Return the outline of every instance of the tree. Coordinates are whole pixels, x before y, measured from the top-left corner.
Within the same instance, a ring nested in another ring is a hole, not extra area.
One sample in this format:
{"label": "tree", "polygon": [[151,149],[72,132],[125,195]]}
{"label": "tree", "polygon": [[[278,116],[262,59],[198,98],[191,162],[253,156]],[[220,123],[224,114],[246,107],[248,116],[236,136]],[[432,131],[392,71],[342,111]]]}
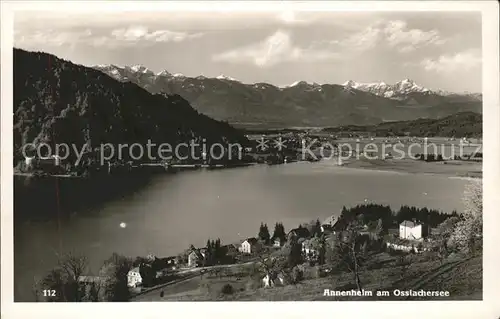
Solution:
{"label": "tree", "polygon": [[449,255],[450,249],[454,248],[452,243],[449,243],[450,239],[454,231],[456,225],[460,220],[460,218],[455,216],[456,217],[450,217],[437,226],[436,231],[436,238],[435,242],[437,243],[437,248],[440,255],[445,256]]}
{"label": "tree", "polygon": [[463,252],[473,254],[476,252],[477,244],[481,245],[483,233],[482,230],[483,226],[482,219],[482,187],[481,182],[473,182],[466,187],[464,199],[465,210],[460,221],[455,225],[454,230],[450,238],[450,242]]}
{"label": "tree", "polygon": [[326,257],[326,238],[324,234],[322,234],[319,238],[318,258],[318,262],[321,266],[322,265],[325,263]]}
{"label": "tree", "polygon": [[53,290],[57,293],[53,296],[52,295],[47,297],[47,301],[60,302],[70,301],[67,297],[66,285],[67,283],[66,279],[63,274],[61,269],[55,268],[57,269],[53,269],[42,279],[41,284],[45,289]]}
{"label": "tree", "polygon": [[105,278],[104,289],[104,293],[106,301],[128,301],[130,298],[130,294],[127,283],[127,276],[129,271],[132,266],[132,261],[126,257],[113,253],[109,259],[105,261],[100,271],[100,276]]}
{"label": "tree", "polygon": [[266,244],[268,244],[270,240],[270,236],[268,228],[266,224],[261,223],[258,235],[259,239],[263,241]]}
{"label": "tree", "polygon": [[274,240],[278,239],[283,242],[286,240],[286,235],[284,227],[282,223],[276,223],[275,226],[272,239]]}
{"label": "tree", "polygon": [[349,223],[345,231],[337,237],[330,249],[329,256],[329,261],[335,263],[340,269],[345,268],[353,274],[353,278],[358,289],[361,290],[362,286],[360,276],[363,266],[366,261],[368,254],[362,247],[361,237],[358,232],[363,229],[363,225],[360,220],[355,220]]}
{"label": "tree", "polygon": [[269,280],[269,285],[274,286],[277,280],[280,273],[286,272],[287,263],[285,259],[281,256],[270,257],[265,255],[259,255],[258,268],[258,272],[263,274],[264,276],[268,276]]}
{"label": "tree", "polygon": [[376,235],[380,237],[383,235],[384,231],[383,223],[382,219],[378,219],[377,224],[375,230]]}
{"label": "tree", "polygon": [[301,264],[303,262],[302,253],[302,245],[298,243],[298,239],[296,236],[292,235],[289,239],[288,246],[289,244],[290,249],[288,257],[288,266],[291,270],[294,266]]}
{"label": "tree", "polygon": [[42,281],[43,286],[48,288],[55,291],[55,296],[49,296],[47,300],[50,301],[62,301],[71,302],[82,301],[85,297],[85,291],[82,290],[78,283],[79,277],[86,273],[88,266],[86,256],[76,255],[69,253],[64,255],[60,256],[57,267],[49,272]]}
{"label": "tree", "polygon": [[319,237],[321,234],[322,233],[321,228],[321,224],[319,220],[316,220],[316,221],[312,228],[311,232],[311,236],[315,237],[313,236]]}
{"label": "tree", "polygon": [[148,264],[143,263],[139,266],[139,270],[142,280],[142,284],[147,287],[153,285],[156,277],[156,273],[152,267]]}

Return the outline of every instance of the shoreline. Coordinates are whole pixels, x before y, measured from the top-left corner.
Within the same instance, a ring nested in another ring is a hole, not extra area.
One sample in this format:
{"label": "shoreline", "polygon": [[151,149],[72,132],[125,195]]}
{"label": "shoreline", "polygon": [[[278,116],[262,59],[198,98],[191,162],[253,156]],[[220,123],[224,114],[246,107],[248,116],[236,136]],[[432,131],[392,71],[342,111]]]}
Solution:
{"label": "shoreline", "polygon": [[373,160],[357,159],[359,160],[345,161],[343,165],[339,165],[339,167],[354,169],[396,173],[407,174],[417,174],[431,176],[441,176],[458,179],[473,180],[482,179],[482,163],[480,162],[453,161],[441,162],[425,162],[414,160],[409,160],[405,159],[399,160]]}

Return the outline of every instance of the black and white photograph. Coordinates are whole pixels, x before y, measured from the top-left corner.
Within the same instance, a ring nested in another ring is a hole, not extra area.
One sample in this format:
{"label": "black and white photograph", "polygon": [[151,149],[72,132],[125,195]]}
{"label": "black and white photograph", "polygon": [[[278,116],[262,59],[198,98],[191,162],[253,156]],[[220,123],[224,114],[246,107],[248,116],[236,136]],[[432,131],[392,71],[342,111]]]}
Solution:
{"label": "black and white photograph", "polygon": [[[284,4],[274,9],[146,10],[107,2],[106,10],[98,10],[98,2],[64,5],[65,11],[34,5],[11,11],[12,45],[2,45],[2,75],[7,67],[13,100],[2,100],[2,204],[4,198],[5,174],[11,189],[10,206],[2,205],[2,224],[11,217],[13,261],[5,259],[2,245],[2,273],[12,263],[12,290],[2,287],[2,297],[10,293],[14,303],[219,301],[484,301],[483,191],[487,172],[482,156],[497,149],[486,147],[486,108],[499,108],[485,98],[483,10],[316,10]],[[498,169],[491,170],[490,181],[498,182]],[[4,51],[11,56],[11,65],[4,64]]]}

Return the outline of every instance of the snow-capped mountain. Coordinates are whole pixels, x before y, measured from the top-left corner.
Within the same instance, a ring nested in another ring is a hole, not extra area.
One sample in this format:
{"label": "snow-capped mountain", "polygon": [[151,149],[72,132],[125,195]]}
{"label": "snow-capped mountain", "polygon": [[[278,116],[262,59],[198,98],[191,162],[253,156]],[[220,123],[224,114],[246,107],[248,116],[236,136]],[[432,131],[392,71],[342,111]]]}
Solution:
{"label": "snow-capped mountain", "polygon": [[472,95],[454,94],[445,94],[438,91],[432,91],[407,79],[391,85],[383,82],[373,83],[359,83],[351,80],[343,84],[322,84],[300,81],[281,87],[263,82],[246,84],[226,75],[211,77],[200,75],[191,77],[165,70],[155,74],[144,66],[124,67],[113,65],[99,65],[94,67],[115,79],[124,82],[130,81],[155,94],[177,94],[188,100],[195,109],[210,117],[235,123],[246,123],[263,122],[281,126],[293,125],[298,126],[329,126],[354,124],[359,125],[375,124],[384,121],[412,120],[418,118],[437,118],[465,111],[481,112],[481,99]]}
{"label": "snow-capped mountain", "polygon": [[417,84],[413,81],[409,79],[405,79],[392,85],[390,85],[384,82],[366,83],[361,83],[350,80],[344,83],[343,86],[371,93],[388,98],[394,98],[403,97],[412,92],[427,93],[435,93],[428,89]]}
{"label": "snow-capped mountain", "polygon": [[[116,79],[121,81],[129,79],[132,76],[136,76],[140,75],[142,78],[146,76],[150,78],[150,81],[154,81],[159,78],[180,79],[188,79],[190,78],[181,73],[175,73],[173,74],[166,70],[164,70],[156,74],[152,71],[143,65],[139,65],[121,67],[116,65],[111,65],[100,64],[92,66],[92,68],[102,71],[115,78]],[[214,78],[214,79],[230,81],[239,82],[237,79],[222,74]],[[202,75],[201,75],[194,78],[200,80],[208,78]]]}
{"label": "snow-capped mountain", "polygon": [[321,91],[322,89],[321,85],[315,82],[311,83],[309,83],[305,81],[297,81],[291,84],[280,87],[279,88],[280,90],[284,90],[291,89],[295,90],[312,91]]}
{"label": "snow-capped mountain", "polygon": [[215,78],[221,80],[226,80],[230,81],[239,82],[239,81],[231,77],[227,76],[223,74],[220,75]]}
{"label": "snow-capped mountain", "polygon": [[146,74],[153,75],[155,73],[144,66],[139,64],[131,67],[130,68],[133,72]]}

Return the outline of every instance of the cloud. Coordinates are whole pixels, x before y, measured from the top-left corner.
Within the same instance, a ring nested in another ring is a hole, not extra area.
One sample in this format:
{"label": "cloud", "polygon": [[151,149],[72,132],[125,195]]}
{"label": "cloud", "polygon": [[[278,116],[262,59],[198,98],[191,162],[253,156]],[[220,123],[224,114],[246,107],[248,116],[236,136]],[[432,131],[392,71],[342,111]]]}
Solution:
{"label": "cloud", "polygon": [[360,31],[355,33],[354,33],[341,40],[334,40],[329,42],[329,44],[336,45],[348,50],[353,51],[365,51],[374,48],[380,39],[381,31],[378,27],[370,26]]}
{"label": "cloud", "polygon": [[428,58],[421,61],[420,66],[424,67],[425,70],[429,71],[433,71],[441,73],[449,73],[461,70],[466,71],[470,70],[476,67],[481,66],[482,60],[481,53],[479,49],[475,49],[468,50],[449,55],[442,55],[437,58],[433,59]]}
{"label": "cloud", "polygon": [[244,63],[250,63],[260,67],[268,67],[283,62],[297,61],[306,62],[312,62],[322,60],[334,59],[339,56],[334,52],[326,50],[317,50],[313,48],[302,48],[294,45],[290,33],[279,30],[260,42],[214,55],[213,60],[217,62]]}
{"label": "cloud", "polygon": [[141,26],[132,26],[128,28],[115,29],[110,33],[116,40],[121,41],[135,42],[143,40],[149,41],[160,42],[180,42],[192,38],[197,38],[203,35],[200,33],[195,33],[179,32],[167,30],[158,30],[150,32],[147,27]]}
{"label": "cloud", "polygon": [[14,41],[16,46],[25,47],[38,47],[47,45],[56,46],[70,45],[74,47],[77,44],[84,44],[97,47],[106,47],[111,48],[132,46],[138,44],[145,46],[152,45],[159,42],[179,42],[203,36],[203,33],[193,33],[165,30],[155,30],[149,31],[147,27],[139,26],[132,26],[127,28],[122,28],[106,31],[108,32],[96,32],[89,29],[71,30],[56,30],[52,29],[42,30],[16,30]]}
{"label": "cloud", "polygon": [[394,20],[386,23],[384,30],[383,30],[386,36],[387,43],[392,47],[396,47],[402,53],[410,52],[420,47],[428,45],[440,45],[445,43],[446,39],[441,38],[438,31],[436,30],[425,31],[420,29],[408,29],[406,22],[399,20]]}
{"label": "cloud", "polygon": [[440,45],[446,42],[446,39],[443,39],[436,30],[426,31],[419,29],[408,29],[406,22],[399,20],[389,20],[391,21],[378,20],[362,29],[351,33],[340,39],[316,42],[315,45],[326,45],[333,46],[347,54],[356,53],[361,53],[375,48],[380,45],[385,45],[390,48],[394,48],[401,53],[407,53],[428,45]]}

